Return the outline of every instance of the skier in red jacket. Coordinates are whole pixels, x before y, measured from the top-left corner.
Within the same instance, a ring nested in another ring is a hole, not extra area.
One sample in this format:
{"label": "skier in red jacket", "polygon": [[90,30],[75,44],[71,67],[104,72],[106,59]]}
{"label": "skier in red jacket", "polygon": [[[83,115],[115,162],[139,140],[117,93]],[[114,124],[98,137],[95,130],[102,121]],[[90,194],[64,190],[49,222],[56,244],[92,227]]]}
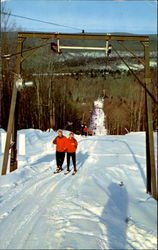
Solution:
{"label": "skier in red jacket", "polygon": [[58,136],[53,140],[53,144],[56,144],[56,160],[57,168],[55,172],[53,173],[57,173],[63,170],[62,166],[64,161],[66,149],[66,141],[67,139],[63,134],[62,130],[58,130]]}
{"label": "skier in red jacket", "polygon": [[88,134],[88,127],[86,125],[83,130],[84,131],[84,135],[87,136]]}
{"label": "skier in red jacket", "polygon": [[70,172],[70,157],[72,157],[73,167],[74,165],[74,170],[73,175],[77,172],[76,165],[76,151],[78,144],[77,140],[74,138],[74,134],[72,132],[69,134],[69,138],[68,136],[66,143],[67,159],[67,173]]}

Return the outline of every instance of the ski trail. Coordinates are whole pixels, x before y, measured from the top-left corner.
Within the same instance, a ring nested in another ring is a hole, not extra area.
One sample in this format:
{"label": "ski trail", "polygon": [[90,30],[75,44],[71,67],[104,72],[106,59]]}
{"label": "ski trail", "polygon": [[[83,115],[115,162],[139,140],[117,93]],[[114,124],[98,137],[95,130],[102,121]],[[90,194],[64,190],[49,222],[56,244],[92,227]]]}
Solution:
{"label": "ski trail", "polygon": [[[44,159],[48,159],[47,155],[43,156],[42,164],[44,171],[39,168],[40,163],[34,162],[32,166],[35,171],[32,170],[29,177],[26,181],[18,182],[8,190],[9,194],[4,192],[0,206],[0,226],[1,234],[0,247],[3,249],[109,249],[113,238],[121,249],[134,248],[154,248],[156,245],[156,238],[152,233],[152,229],[146,229],[145,220],[138,223],[140,217],[134,214],[135,218],[126,223],[125,221],[131,214],[131,203],[127,204],[127,199],[123,199],[120,205],[118,193],[124,195],[123,190],[127,190],[125,194],[133,198],[136,208],[142,205],[142,212],[145,205],[150,207],[150,199],[140,204],[139,196],[143,189],[144,185],[140,172],[134,157],[130,157],[128,167],[124,163],[124,157],[132,154],[129,147],[121,137],[117,143],[117,148],[115,137],[104,137],[104,139],[99,139],[100,137],[89,138],[81,139],[79,143],[79,149],[77,153],[77,159],[78,173],[74,176],[70,174],[66,175],[62,172],[53,176],[53,169],[48,162],[44,162]],[[133,181],[139,176],[139,182],[140,193],[136,188]],[[116,229],[115,224],[122,230],[119,238]],[[123,189],[119,184],[120,180],[124,183]],[[130,186],[131,182],[133,186],[131,190]],[[143,161],[144,157],[139,159]],[[118,202],[115,201],[118,196]],[[109,189],[110,186],[115,188]],[[122,156],[120,154],[124,152]]]}
{"label": "ski trail", "polygon": [[[17,202],[15,206],[14,202],[14,207],[12,207],[11,211],[8,211],[8,216],[4,218],[3,226],[4,226],[6,230],[11,230],[8,220],[12,220],[15,222],[12,226],[14,229],[12,234],[7,236],[9,237],[6,240],[6,245],[3,246],[3,248],[8,248],[13,247],[14,249],[14,238],[15,240],[18,238],[20,239],[18,243],[19,245],[18,248],[22,247],[23,243],[23,236],[27,237],[26,236],[29,232],[25,231],[27,226],[28,227],[30,223],[32,228],[33,224],[33,222],[36,223],[39,219],[40,218],[42,213],[44,213],[45,208],[49,202],[49,196],[53,197],[54,198],[56,196],[60,189],[59,187],[64,183],[66,178],[68,178],[64,176],[62,179],[58,177],[60,176],[53,176],[52,172],[50,177],[50,175],[37,182],[39,183],[34,184],[34,185],[31,193],[27,190],[24,194],[22,189],[21,193],[23,194],[23,198],[19,197]],[[19,224],[19,220],[16,218],[22,218],[21,222]],[[1,235],[2,239],[5,235],[5,233],[2,233]],[[54,179],[55,184],[51,184]],[[24,207],[26,208],[23,212],[22,208]],[[17,244],[17,242],[16,241],[15,244]]]}

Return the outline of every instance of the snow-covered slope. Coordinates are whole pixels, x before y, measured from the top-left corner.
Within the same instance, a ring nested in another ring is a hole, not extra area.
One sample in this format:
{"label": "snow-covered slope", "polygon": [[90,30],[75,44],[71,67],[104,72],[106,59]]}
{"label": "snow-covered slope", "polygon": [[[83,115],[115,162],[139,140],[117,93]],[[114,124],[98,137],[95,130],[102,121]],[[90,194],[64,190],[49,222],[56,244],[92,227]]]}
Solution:
{"label": "snow-covered slope", "polygon": [[[146,167],[145,156],[145,133],[132,133],[122,136],[98,136],[86,137],[76,136],[79,143],[79,147],[77,153],[77,165],[78,171],[76,176],[66,175],[62,172],[56,175],[52,175],[55,168],[55,148],[51,142],[56,135],[55,131],[45,132],[38,130],[29,129],[18,131],[26,136],[26,155],[18,156],[19,162],[19,169],[5,176],[0,176],[0,248],[3,249],[156,249],[156,201],[146,193],[145,180]],[[64,169],[66,169],[66,160],[64,164]],[[0,157],[2,163],[2,153]],[[67,135],[67,131],[63,131]]]}

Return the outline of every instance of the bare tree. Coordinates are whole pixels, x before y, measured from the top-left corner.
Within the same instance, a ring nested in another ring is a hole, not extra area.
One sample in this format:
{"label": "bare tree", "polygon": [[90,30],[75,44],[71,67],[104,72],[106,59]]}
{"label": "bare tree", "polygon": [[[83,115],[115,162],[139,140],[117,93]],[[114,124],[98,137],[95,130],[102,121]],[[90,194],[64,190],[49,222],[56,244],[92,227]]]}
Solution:
{"label": "bare tree", "polygon": [[15,31],[15,23],[10,18],[10,12],[7,8],[5,2],[1,2],[1,34],[0,51],[1,55],[0,60],[0,104],[1,102],[0,109],[0,113],[1,117],[0,122],[1,120],[0,126],[6,128],[7,120],[8,120],[9,106],[11,96],[11,92],[13,80],[13,73],[15,65],[15,58],[8,58],[6,59],[2,56],[15,52],[16,43],[16,39],[14,39],[16,35],[15,32],[11,35],[11,31]]}
{"label": "bare tree", "polygon": [[6,2],[2,2],[1,5],[1,32],[13,31],[17,30],[16,29],[15,21],[10,19],[11,15],[11,11],[6,7]]}

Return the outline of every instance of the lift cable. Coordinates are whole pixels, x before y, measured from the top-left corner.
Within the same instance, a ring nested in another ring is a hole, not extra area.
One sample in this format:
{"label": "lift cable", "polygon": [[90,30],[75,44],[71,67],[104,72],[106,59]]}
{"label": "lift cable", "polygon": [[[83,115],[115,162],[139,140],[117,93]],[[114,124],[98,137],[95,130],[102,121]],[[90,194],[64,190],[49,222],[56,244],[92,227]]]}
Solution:
{"label": "lift cable", "polygon": [[147,92],[154,102],[154,103],[158,105],[158,102],[154,96],[147,88],[145,84],[146,83],[143,83],[135,73],[129,66],[124,59],[120,56],[119,52],[115,49],[113,45],[112,46],[113,50],[114,50],[120,59],[122,60],[129,70],[135,77],[139,83],[145,90]]}
{"label": "lift cable", "polygon": [[52,22],[45,21],[33,18],[23,16],[14,14],[12,14],[5,12],[1,12],[2,14],[16,17],[29,20],[38,22],[52,25],[63,27],[73,29],[82,31],[83,29],[76,27],[65,25],[60,24]]}
{"label": "lift cable", "polygon": [[16,53],[3,55],[1,57],[5,59],[7,59],[11,57],[15,56],[22,53],[30,51],[35,49],[42,48],[43,47],[52,44],[50,42],[48,43],[49,42],[46,43],[29,49],[27,49]]}

